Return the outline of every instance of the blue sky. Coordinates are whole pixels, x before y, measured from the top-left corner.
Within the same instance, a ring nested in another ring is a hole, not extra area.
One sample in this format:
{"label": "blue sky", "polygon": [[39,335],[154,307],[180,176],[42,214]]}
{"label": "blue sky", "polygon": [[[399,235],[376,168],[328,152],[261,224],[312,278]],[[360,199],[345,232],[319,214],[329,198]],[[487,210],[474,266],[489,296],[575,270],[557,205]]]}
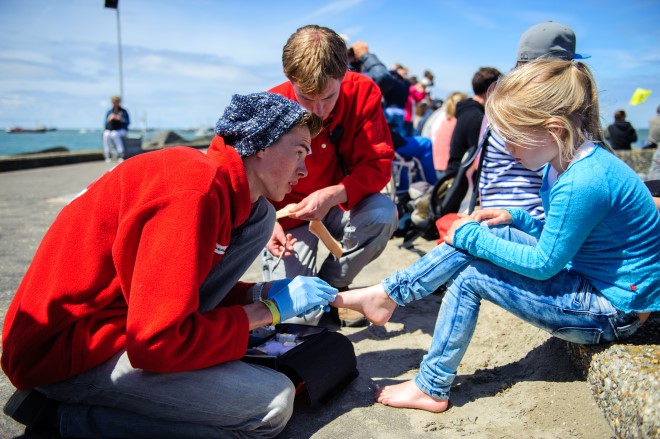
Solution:
{"label": "blue sky", "polygon": [[[413,2],[378,0],[293,1],[156,0],[119,0],[124,84],[124,104],[133,118],[133,128],[139,128],[144,119],[150,128],[194,128],[215,123],[233,94],[262,91],[285,80],[281,70],[281,49],[289,35],[302,25],[314,23],[330,27],[354,42],[363,39],[387,66],[397,61],[409,67],[411,74],[420,75],[429,68],[436,76],[436,95],[441,98],[455,90],[470,92],[471,75],[481,66],[493,66],[506,73],[514,64],[518,38],[529,26],[548,19],[571,26],[577,34],[577,52],[591,55],[587,62],[594,72],[601,92],[601,111],[604,123],[611,123],[614,110],[625,109],[634,126],[644,128],[660,102],[660,4],[657,0],[599,1],[455,1],[445,0]],[[46,125],[61,128],[100,128],[110,96],[119,92],[116,10],[104,8],[104,0],[0,0],[0,127]],[[627,104],[636,86],[654,91],[645,103],[633,107]]]}

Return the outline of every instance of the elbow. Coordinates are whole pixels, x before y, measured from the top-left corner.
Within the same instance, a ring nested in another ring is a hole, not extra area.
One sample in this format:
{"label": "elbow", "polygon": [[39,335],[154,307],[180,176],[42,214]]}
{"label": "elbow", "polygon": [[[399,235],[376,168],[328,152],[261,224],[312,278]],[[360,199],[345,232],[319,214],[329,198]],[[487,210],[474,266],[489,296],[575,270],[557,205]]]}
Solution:
{"label": "elbow", "polygon": [[171,373],[180,371],[180,366],[178,359],[186,357],[186,352],[182,351],[182,347],[160,339],[142,340],[138,340],[127,337],[125,348],[130,363],[132,367],[155,373]]}
{"label": "elbow", "polygon": [[544,281],[550,279],[556,275],[562,270],[564,266],[558,266],[558,264],[552,264],[547,263],[540,265],[535,269],[530,272],[530,277],[536,280]]}

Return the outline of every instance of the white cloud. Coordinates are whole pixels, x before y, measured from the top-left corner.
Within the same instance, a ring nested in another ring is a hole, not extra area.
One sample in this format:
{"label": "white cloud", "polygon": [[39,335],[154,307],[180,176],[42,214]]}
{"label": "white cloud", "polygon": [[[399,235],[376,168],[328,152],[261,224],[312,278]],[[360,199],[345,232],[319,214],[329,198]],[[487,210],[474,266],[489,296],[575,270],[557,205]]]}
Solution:
{"label": "white cloud", "polygon": [[353,8],[364,2],[364,0],[337,0],[324,6],[310,14],[304,17],[303,21],[307,21],[328,15],[337,14]]}

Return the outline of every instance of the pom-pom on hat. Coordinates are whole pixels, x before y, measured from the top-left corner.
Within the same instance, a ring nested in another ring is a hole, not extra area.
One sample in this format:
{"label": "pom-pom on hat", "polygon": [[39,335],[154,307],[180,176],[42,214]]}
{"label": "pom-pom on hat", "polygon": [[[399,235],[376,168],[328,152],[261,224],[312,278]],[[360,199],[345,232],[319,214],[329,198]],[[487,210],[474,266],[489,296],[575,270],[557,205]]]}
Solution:
{"label": "pom-pom on hat", "polygon": [[277,94],[264,92],[245,95],[233,95],[230,103],[226,108],[224,113],[216,123],[215,132],[224,139],[226,143],[234,147],[242,158],[253,155],[259,151],[264,150],[274,143],[300,121],[306,112],[304,108],[296,102]]}

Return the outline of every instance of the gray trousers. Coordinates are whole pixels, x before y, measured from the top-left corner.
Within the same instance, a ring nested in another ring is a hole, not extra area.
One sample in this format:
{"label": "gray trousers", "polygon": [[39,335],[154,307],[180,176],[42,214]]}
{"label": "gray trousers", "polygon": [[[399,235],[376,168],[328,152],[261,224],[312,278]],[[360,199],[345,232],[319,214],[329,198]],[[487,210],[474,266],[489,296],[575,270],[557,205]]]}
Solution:
{"label": "gray trousers", "polygon": [[[398,216],[396,206],[389,198],[379,193],[367,196],[349,211],[344,211],[337,206],[333,207],[322,221],[332,236],[341,243],[343,250],[342,258],[337,259],[330,253],[316,272],[319,239],[308,230],[308,223],[284,232],[292,234],[297,240],[294,246],[294,255],[282,258],[276,269],[273,268],[277,259],[265,248],[262,253],[263,269],[263,280],[267,281],[298,276],[317,276],[337,288],[348,287],[361,270],[381,254],[398,225]],[[317,324],[323,312],[311,313],[303,318],[289,321],[298,323]]]}
{"label": "gray trousers", "polygon": [[[159,438],[270,437],[277,435],[286,425],[292,414],[295,389],[287,377],[271,369],[237,361],[232,361],[204,369],[166,374],[153,373],[133,368],[125,351],[121,351],[102,365],[63,382],[40,388],[48,397],[62,402],[59,409],[60,433],[67,437]],[[256,258],[271,235],[275,216],[274,207],[261,197],[253,206],[249,220],[233,234],[227,252],[220,264],[213,269],[200,289],[200,311],[215,308]]]}

